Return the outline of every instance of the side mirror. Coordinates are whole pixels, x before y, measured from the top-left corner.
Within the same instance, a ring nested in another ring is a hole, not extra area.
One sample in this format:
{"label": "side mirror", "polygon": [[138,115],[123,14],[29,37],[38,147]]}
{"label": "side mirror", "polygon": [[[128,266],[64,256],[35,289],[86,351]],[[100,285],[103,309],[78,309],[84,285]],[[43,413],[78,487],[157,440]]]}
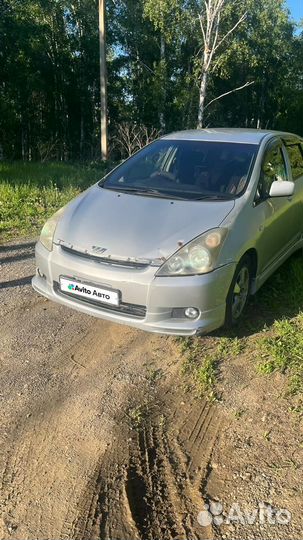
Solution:
{"label": "side mirror", "polygon": [[273,198],[274,197],[289,197],[293,196],[295,188],[295,186],[294,182],[288,181],[274,181],[271,186],[269,194],[269,197]]}

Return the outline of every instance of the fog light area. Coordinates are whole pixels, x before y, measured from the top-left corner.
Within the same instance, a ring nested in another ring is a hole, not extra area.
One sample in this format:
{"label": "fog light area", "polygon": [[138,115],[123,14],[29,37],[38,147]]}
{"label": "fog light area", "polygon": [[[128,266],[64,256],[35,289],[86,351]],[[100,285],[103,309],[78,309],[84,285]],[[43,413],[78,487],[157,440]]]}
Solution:
{"label": "fog light area", "polygon": [[187,307],[184,312],[186,317],[190,319],[194,319],[198,318],[199,314],[199,310],[193,307]]}
{"label": "fog light area", "polygon": [[191,319],[193,320],[198,318],[200,313],[200,312],[197,308],[189,307],[187,308],[174,308],[172,311],[172,318],[180,319],[185,318]]}

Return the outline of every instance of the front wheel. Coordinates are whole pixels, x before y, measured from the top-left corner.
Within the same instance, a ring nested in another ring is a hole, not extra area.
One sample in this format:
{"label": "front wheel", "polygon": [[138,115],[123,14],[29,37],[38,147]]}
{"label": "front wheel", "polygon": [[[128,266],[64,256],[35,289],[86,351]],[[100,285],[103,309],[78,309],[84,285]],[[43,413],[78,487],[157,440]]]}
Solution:
{"label": "front wheel", "polygon": [[250,293],[252,278],[252,274],[251,265],[249,257],[244,257],[237,266],[228,294],[226,304],[226,313],[225,326],[230,327],[236,325],[240,320],[247,303]]}

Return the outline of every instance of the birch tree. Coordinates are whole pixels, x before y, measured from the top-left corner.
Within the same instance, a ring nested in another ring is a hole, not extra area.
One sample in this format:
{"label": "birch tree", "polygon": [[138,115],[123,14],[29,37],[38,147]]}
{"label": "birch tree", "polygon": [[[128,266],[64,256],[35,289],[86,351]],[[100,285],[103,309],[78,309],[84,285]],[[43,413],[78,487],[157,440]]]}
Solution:
{"label": "birch tree", "polygon": [[159,32],[160,41],[159,45],[160,53],[160,61],[156,67],[155,74],[159,80],[158,89],[161,85],[161,92],[158,92],[160,98],[159,121],[162,132],[166,131],[165,113],[167,94],[168,71],[167,46],[173,43],[176,49],[179,45],[178,42],[181,33],[180,30],[186,12],[184,4],[182,0],[143,0],[144,12],[144,16],[151,21],[156,31]]}
{"label": "birch tree", "polygon": [[201,31],[203,39],[203,43],[200,66],[201,76],[199,92],[199,98],[198,119],[197,128],[203,128],[204,122],[205,110],[214,102],[233,92],[239,91],[254,83],[248,82],[215,98],[208,103],[206,101],[209,79],[217,64],[218,60],[218,54],[228,42],[230,37],[235,33],[238,27],[244,23],[247,17],[247,12],[244,12],[231,27],[222,33],[222,23],[226,6],[232,2],[236,10],[236,1],[232,0],[204,0],[204,10],[198,16]]}

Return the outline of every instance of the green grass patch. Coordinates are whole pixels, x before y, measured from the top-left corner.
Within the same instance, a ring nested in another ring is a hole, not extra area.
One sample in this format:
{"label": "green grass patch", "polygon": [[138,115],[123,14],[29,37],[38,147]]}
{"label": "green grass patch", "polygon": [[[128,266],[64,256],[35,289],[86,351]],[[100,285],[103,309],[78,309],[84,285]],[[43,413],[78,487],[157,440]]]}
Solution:
{"label": "green grass patch", "polygon": [[275,372],[279,372],[285,375],[287,383],[286,397],[293,398],[292,410],[303,415],[303,404],[299,401],[303,399],[303,262],[302,253],[298,252],[291,257],[266,283],[251,301],[246,313],[239,327],[233,329],[227,333],[223,330],[218,332],[220,337],[178,339],[179,346],[183,357],[182,368],[183,374],[189,374],[201,394],[216,398],[216,391],[221,362],[240,357],[245,348],[245,356],[242,361],[246,362],[250,354],[252,362],[252,367],[257,369],[258,373],[268,377]]}
{"label": "green grass patch", "polygon": [[258,365],[258,369],[260,373],[267,375],[277,371],[285,373],[289,376],[289,388],[288,393],[292,395],[302,394],[303,390],[303,314],[301,313],[292,319],[285,319],[279,320],[274,323],[270,333],[262,339],[259,345],[262,358]]}
{"label": "green grass patch", "polygon": [[39,230],[47,218],[79,193],[103,177],[108,169],[105,165],[92,165],[56,163],[46,163],[0,162],[0,238],[4,239],[23,234],[32,234]]}
{"label": "green grass patch", "polygon": [[131,406],[127,412],[127,416],[129,420],[130,424],[130,427],[137,430],[141,429],[141,428],[145,421],[147,417],[147,411],[146,404],[141,405],[143,404],[132,407]]}
{"label": "green grass patch", "polygon": [[257,366],[259,373],[269,375],[275,372],[283,373],[288,379],[288,395],[299,396],[303,395],[303,266],[302,253],[298,252],[277,271],[269,280],[261,290],[256,297],[261,310],[274,314],[274,322],[265,326],[262,339],[257,341],[257,345],[261,358]]}
{"label": "green grass patch", "polygon": [[202,394],[207,394],[209,399],[216,399],[215,387],[217,375],[217,367],[218,361],[215,356],[209,355],[203,358],[202,365],[196,369],[195,375],[195,379],[199,389]]}
{"label": "green grass patch", "polygon": [[76,187],[82,190],[95,182],[104,175],[107,166],[104,164],[73,164],[57,162],[44,163],[10,162],[0,162],[0,184],[5,183],[14,186],[27,185],[39,187],[39,188],[56,186],[60,190],[67,188],[71,186]]}
{"label": "green grass patch", "polygon": [[233,356],[237,356],[244,350],[246,342],[244,338],[241,339],[237,337],[224,337],[220,339],[217,348],[217,355],[222,358],[230,357]]}
{"label": "green grass patch", "polygon": [[216,385],[219,373],[220,362],[233,357],[241,353],[245,349],[246,340],[237,338],[227,337],[213,339],[209,346],[205,346],[206,341],[202,338],[180,338],[178,341],[181,352],[183,356],[183,361],[181,370],[183,375],[190,375],[200,396],[206,397],[210,400],[217,400],[218,396],[216,390]]}

